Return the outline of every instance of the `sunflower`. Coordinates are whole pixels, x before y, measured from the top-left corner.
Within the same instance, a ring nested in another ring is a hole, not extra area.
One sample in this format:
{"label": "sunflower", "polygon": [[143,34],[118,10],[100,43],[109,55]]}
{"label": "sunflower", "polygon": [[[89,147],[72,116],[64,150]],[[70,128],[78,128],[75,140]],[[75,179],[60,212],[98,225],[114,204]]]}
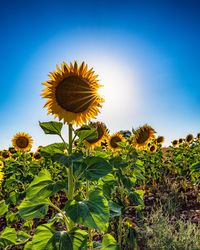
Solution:
{"label": "sunflower", "polygon": [[179,145],[183,144],[184,140],[183,138],[179,138],[178,143]]}
{"label": "sunflower", "polygon": [[59,68],[57,64],[57,70],[49,74],[50,79],[43,83],[46,87],[41,95],[43,97],[48,99],[44,107],[48,107],[48,114],[52,114],[60,120],[64,119],[64,122],[78,125],[86,123],[89,120],[96,117],[99,112],[99,109],[104,101],[98,93],[98,89],[103,86],[98,84],[98,76],[94,74],[93,68],[89,69],[86,63],[83,61],[79,67],[75,60],[74,64],[67,65],[64,61]]}
{"label": "sunflower", "polygon": [[3,180],[4,178],[4,173],[0,171],[0,185]]}
{"label": "sunflower", "polygon": [[132,143],[136,148],[143,149],[147,146],[149,142],[155,138],[155,133],[156,133],[154,129],[150,126],[146,124],[134,131],[134,134]]}
{"label": "sunflower", "polygon": [[200,132],[198,133],[197,134],[197,138],[200,142]]}
{"label": "sunflower", "polygon": [[31,136],[29,134],[22,132],[17,133],[14,137],[13,136],[12,143],[14,148],[18,151],[25,152],[25,151],[29,151],[31,149],[33,141]]}
{"label": "sunflower", "polygon": [[101,142],[102,142],[108,139],[108,130],[105,124],[101,122],[98,122],[94,123],[94,122],[89,124],[89,127],[94,128],[96,129],[97,133],[97,137],[95,138],[86,138],[85,143],[86,147],[93,149],[96,147],[101,146]]}
{"label": "sunflower", "polygon": [[1,153],[1,157],[5,159],[9,158],[10,156],[10,152],[7,150],[3,150]]}
{"label": "sunflower", "polygon": [[158,144],[162,144],[164,141],[164,137],[162,136],[158,136],[156,140],[157,145]]}
{"label": "sunflower", "polygon": [[157,148],[157,146],[158,145],[154,144],[149,147],[149,151],[152,153],[156,152]]}
{"label": "sunflower", "polygon": [[127,140],[118,132],[116,133],[111,136],[110,137],[108,143],[109,141],[109,148],[114,152],[118,151],[119,149],[120,151],[120,146],[117,144],[120,142],[124,142]]}
{"label": "sunflower", "polygon": [[0,160],[0,172],[4,167],[4,162]]}
{"label": "sunflower", "polygon": [[191,144],[193,142],[194,138],[192,134],[188,134],[186,137],[185,141],[189,144]]}
{"label": "sunflower", "polygon": [[178,146],[178,140],[173,140],[172,143],[173,146]]}

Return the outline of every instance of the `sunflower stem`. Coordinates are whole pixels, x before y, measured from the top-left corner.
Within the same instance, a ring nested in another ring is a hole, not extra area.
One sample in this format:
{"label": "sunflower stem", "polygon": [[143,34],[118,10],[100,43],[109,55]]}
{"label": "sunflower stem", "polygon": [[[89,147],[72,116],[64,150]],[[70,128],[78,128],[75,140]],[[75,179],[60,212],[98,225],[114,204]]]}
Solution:
{"label": "sunflower stem", "polygon": [[[88,228],[88,232],[89,242],[89,250],[93,250],[93,244],[92,240],[93,238],[92,229]],[[89,187],[90,185],[89,180],[86,180],[86,197],[89,201]]]}
{"label": "sunflower stem", "polygon": [[[68,199],[69,201],[73,200],[74,196],[74,185],[75,185],[73,177],[73,165],[71,164],[68,168]],[[69,124],[68,127],[68,133],[69,131],[68,138],[69,141],[68,146],[68,152],[70,156],[72,153],[72,139],[73,129],[72,124]],[[74,222],[70,219],[69,224],[69,231],[74,226]]]}

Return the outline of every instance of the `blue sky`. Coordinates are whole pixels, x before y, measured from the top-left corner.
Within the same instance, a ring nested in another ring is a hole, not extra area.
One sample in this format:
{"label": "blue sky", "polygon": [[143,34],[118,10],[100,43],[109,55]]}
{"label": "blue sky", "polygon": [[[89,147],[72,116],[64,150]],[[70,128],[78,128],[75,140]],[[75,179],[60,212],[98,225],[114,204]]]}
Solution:
{"label": "blue sky", "polygon": [[[196,133],[200,131],[200,33],[200,2],[195,0],[181,1],[150,1],[73,1],[40,1],[0,0],[1,6],[0,21],[1,25],[0,54],[1,81],[0,102],[0,149],[6,148],[11,145],[11,138],[17,131],[22,131],[32,134],[34,141],[34,147],[58,141],[58,137],[44,135],[38,125],[38,121],[45,121],[52,120],[52,116],[47,116],[47,110],[43,108],[45,100],[40,97],[42,87],[41,82],[48,80],[48,73],[55,69],[56,64],[77,60],[87,62],[95,71],[99,75],[100,83],[104,84],[106,101],[97,119],[105,122],[112,133],[118,130],[135,128],[146,123],[152,125],[159,135],[166,136],[166,144],[178,137],[184,137],[189,133]],[[62,132],[67,134],[67,128]]]}

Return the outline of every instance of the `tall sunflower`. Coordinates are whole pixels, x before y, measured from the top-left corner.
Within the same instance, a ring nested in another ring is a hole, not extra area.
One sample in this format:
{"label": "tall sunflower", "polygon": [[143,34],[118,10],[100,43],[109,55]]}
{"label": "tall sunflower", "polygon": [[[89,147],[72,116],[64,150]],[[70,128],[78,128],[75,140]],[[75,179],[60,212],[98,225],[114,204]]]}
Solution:
{"label": "tall sunflower", "polygon": [[20,132],[18,133],[13,137],[12,142],[14,148],[18,151],[25,152],[25,151],[29,151],[32,147],[33,140],[31,136],[28,133]]}
{"label": "tall sunflower", "polygon": [[101,142],[102,142],[108,139],[108,130],[105,124],[101,122],[94,122],[89,124],[89,127],[94,128],[96,128],[97,134],[97,138],[86,138],[85,143],[86,147],[93,149],[96,147],[101,146]]}
{"label": "tall sunflower", "polygon": [[200,141],[200,131],[199,133],[198,131],[197,136],[198,141]]}
{"label": "tall sunflower", "polygon": [[140,149],[144,149],[148,144],[149,142],[155,138],[155,133],[156,133],[154,129],[150,126],[146,124],[134,131],[133,141],[132,142],[133,146]]}
{"label": "tall sunflower", "polygon": [[98,89],[103,86],[98,84],[98,76],[94,74],[93,68],[89,69],[86,63],[83,61],[79,67],[75,60],[74,64],[70,63],[70,66],[64,62],[61,66],[57,66],[57,70],[49,74],[50,79],[43,83],[46,87],[41,95],[42,97],[47,98],[47,102],[44,106],[48,108],[48,114],[52,114],[60,120],[64,119],[64,123],[80,125],[85,123],[92,118],[95,118],[99,112],[99,108],[101,107],[104,100],[98,93]]}
{"label": "tall sunflower", "polygon": [[127,140],[118,132],[109,137],[109,142],[108,140],[109,144],[109,148],[114,152],[118,151],[119,149],[120,151],[120,146],[117,144],[120,142],[124,142]]}

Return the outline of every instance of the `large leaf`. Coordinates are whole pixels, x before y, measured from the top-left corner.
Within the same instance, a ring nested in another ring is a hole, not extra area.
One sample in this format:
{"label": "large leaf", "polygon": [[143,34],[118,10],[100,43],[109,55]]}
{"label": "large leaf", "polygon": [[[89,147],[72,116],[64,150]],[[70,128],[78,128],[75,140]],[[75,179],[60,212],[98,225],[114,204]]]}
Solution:
{"label": "large leaf", "polygon": [[41,152],[42,156],[51,157],[55,156],[57,154],[61,154],[61,155],[63,154],[66,147],[67,146],[63,143],[54,143],[52,144],[51,144],[47,146],[41,148]]}
{"label": "large leaf", "polygon": [[60,135],[61,133],[62,128],[63,124],[60,122],[51,121],[49,122],[39,122],[40,127],[42,128],[45,134],[47,134]]}
{"label": "large leaf", "polygon": [[91,180],[92,181],[97,180],[105,176],[112,171],[112,167],[109,162],[105,159],[101,157],[91,156],[92,157],[88,157],[84,160],[84,164],[82,164],[83,175],[87,180]]}
{"label": "large leaf", "polygon": [[0,203],[0,216],[3,216],[8,210],[8,206],[5,202],[5,200],[1,200]]}
{"label": "large leaf", "polygon": [[110,217],[112,218],[118,216],[122,215],[121,214],[122,206],[121,206],[116,203],[111,201],[112,202],[109,202]]}
{"label": "large leaf", "polygon": [[25,219],[40,218],[44,216],[47,212],[49,202],[48,198],[53,194],[59,191],[65,187],[65,183],[63,182],[57,181],[59,182],[54,182],[51,178],[51,176],[48,170],[45,169],[40,172],[38,176],[37,175],[29,186],[26,192],[26,197],[22,202],[19,207],[19,214]]}
{"label": "large leaf", "polygon": [[16,232],[14,228],[6,227],[2,233],[1,232],[0,239],[0,249],[4,249],[8,246],[11,245],[15,245],[15,244],[17,240],[17,236]]}
{"label": "large leaf", "polygon": [[19,209],[19,214],[22,218],[27,220],[35,218],[40,218],[44,217],[48,210],[48,201],[47,199],[42,201],[39,200],[38,202],[34,201],[26,200],[27,199],[23,200],[18,209]]}
{"label": "large leaf", "polygon": [[26,199],[39,201],[49,197],[54,193],[58,192],[59,191],[65,187],[63,183],[64,182],[54,182],[52,179],[50,174],[48,170],[44,169],[38,174],[40,175],[36,176],[29,186],[26,192]]}
{"label": "large leaf", "polygon": [[118,250],[120,249],[118,244],[117,243],[117,242],[112,235],[108,234],[105,234],[102,241],[102,246],[101,250]]}
{"label": "large leaf", "polygon": [[97,189],[90,192],[88,200],[78,201],[73,200],[68,202],[66,208],[65,207],[66,213],[75,223],[82,224],[87,227],[96,229],[102,231],[106,231],[107,227],[108,227],[109,213],[108,201],[107,200],[103,195],[102,191]]}
{"label": "large leaf", "polygon": [[74,229],[68,232],[64,231],[56,231],[52,228],[52,224],[43,224],[45,225],[38,226],[31,242],[30,242],[25,246],[24,250],[67,250],[81,250],[86,249],[87,241],[87,234],[85,231],[78,229]]}

